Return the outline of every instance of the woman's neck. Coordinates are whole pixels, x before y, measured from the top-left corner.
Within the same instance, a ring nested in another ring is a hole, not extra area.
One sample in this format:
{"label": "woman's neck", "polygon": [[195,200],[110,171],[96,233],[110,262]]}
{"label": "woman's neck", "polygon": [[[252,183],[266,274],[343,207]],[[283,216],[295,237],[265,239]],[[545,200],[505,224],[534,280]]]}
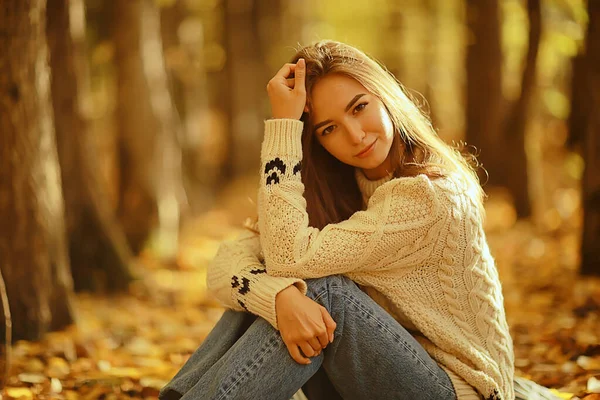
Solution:
{"label": "woman's neck", "polygon": [[376,167],[372,169],[361,169],[364,175],[368,180],[375,181],[382,179],[392,174],[391,160],[389,155],[383,163]]}

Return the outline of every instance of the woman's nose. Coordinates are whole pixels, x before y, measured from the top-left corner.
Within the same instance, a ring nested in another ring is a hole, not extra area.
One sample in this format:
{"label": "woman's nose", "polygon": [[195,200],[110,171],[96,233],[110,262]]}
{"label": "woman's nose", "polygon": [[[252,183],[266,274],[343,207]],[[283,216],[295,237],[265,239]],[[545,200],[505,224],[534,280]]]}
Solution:
{"label": "woman's nose", "polygon": [[360,124],[356,123],[352,123],[347,126],[347,129],[348,135],[353,144],[360,144],[363,140],[366,134],[365,133]]}

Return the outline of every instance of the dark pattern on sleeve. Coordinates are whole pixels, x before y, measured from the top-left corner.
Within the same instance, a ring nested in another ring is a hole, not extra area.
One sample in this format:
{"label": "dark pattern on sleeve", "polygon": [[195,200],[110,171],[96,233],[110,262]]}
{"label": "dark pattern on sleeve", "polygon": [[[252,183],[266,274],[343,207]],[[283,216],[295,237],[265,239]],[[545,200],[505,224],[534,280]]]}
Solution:
{"label": "dark pattern on sleeve", "polygon": [[239,290],[239,293],[243,295],[244,295],[249,292],[250,288],[249,289],[250,280],[244,277],[242,279],[242,286]]}
{"label": "dark pattern on sleeve", "polygon": [[294,166],[293,170],[293,174],[295,175],[301,171],[301,162],[299,162]]}
{"label": "dark pattern on sleeve", "polygon": [[250,273],[254,275],[262,274],[267,272],[266,269],[253,269],[249,271],[251,272]]}
{"label": "dark pattern on sleeve", "polygon": [[279,177],[278,177],[276,172],[274,172],[269,176],[267,177],[266,184],[269,185],[273,183],[277,184],[280,182]]}
{"label": "dark pattern on sleeve", "polygon": [[[241,295],[246,295],[250,290],[250,281],[249,279],[245,277],[241,277],[241,284],[240,282],[240,278],[236,275],[232,276],[232,280],[231,285],[232,289],[237,289],[237,292]],[[243,308],[248,311],[248,310],[245,305],[242,301],[238,299],[238,304]]]}
{"label": "dark pattern on sleeve", "polygon": [[278,184],[280,181],[280,175],[284,175],[287,167],[285,163],[278,157],[266,163],[264,173],[267,175],[266,184],[269,185],[273,183]]}
{"label": "dark pattern on sleeve", "polygon": [[246,307],[245,303],[239,300],[238,299],[238,304],[245,310],[249,312],[248,308]]}
{"label": "dark pattern on sleeve", "polygon": [[497,389],[493,389],[495,390],[487,397],[486,396],[486,400],[502,400],[502,398],[499,394]]}

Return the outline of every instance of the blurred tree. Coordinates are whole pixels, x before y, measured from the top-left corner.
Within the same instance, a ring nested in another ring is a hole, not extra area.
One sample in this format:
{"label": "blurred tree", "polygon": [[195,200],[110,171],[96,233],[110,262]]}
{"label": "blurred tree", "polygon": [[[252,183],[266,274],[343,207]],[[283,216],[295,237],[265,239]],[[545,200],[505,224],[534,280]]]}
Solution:
{"label": "blurred tree", "polygon": [[173,100],[181,120],[181,133],[182,169],[183,181],[191,211],[198,212],[205,210],[215,187],[218,183],[219,170],[213,167],[211,158],[213,154],[202,150],[207,148],[207,142],[211,136],[211,128],[209,123],[207,79],[204,58],[205,46],[204,22],[190,11],[182,0],[177,0],[161,9],[161,31],[166,64]]}
{"label": "blurred tree", "polygon": [[2,331],[0,334],[0,390],[1,392],[4,388],[8,379],[8,375],[11,365],[11,347],[12,321],[10,313],[10,308],[4,280],[0,270],[0,316],[1,320],[0,327]]}
{"label": "blurred tree", "polygon": [[120,157],[120,191],[119,214],[131,247],[136,254],[140,251],[155,226],[159,228],[156,243],[161,247],[159,251],[162,258],[174,258],[177,250],[180,209],[185,197],[182,187],[181,168],[181,150],[177,140],[179,126],[169,91],[160,35],[160,16],[153,0],[132,0],[113,3],[114,37],[118,82],[118,114]]}
{"label": "blurred tree", "polygon": [[512,196],[518,217],[527,217],[531,215],[531,204],[529,195],[527,158],[525,146],[526,125],[529,115],[531,99],[535,92],[537,58],[541,35],[541,9],[540,0],[527,0],[527,11],[529,22],[528,49],[521,81],[521,93],[517,100],[509,106],[509,112],[505,115],[501,84],[502,80],[501,72],[502,60],[498,0],[487,1],[467,0],[468,49],[467,54],[467,113],[466,142],[480,150],[479,160],[489,175],[480,178],[490,184],[506,187]]}
{"label": "blurred tree", "polygon": [[264,71],[260,59],[260,39],[258,35],[258,22],[255,16],[258,9],[258,0],[224,0],[225,14],[225,30],[227,61],[226,65],[229,86],[227,89],[229,94],[230,144],[229,158],[226,164],[230,176],[239,176],[255,170],[259,167],[260,146],[262,142],[263,126],[263,115],[260,104],[265,95],[265,87],[268,81],[261,79]]}
{"label": "blurred tree", "polygon": [[84,97],[88,96],[87,71],[85,52],[85,8],[82,0],[48,0],[47,15],[47,34],[50,51],[52,101],[53,105],[58,154],[60,162],[70,260],[75,290],[104,290],[115,291],[127,289],[132,277],[128,266],[130,254],[125,237],[114,216],[99,180],[95,153],[88,142],[88,125],[84,115]]}
{"label": "blurred tree", "polygon": [[382,62],[388,69],[398,80],[403,81],[405,74],[405,67],[410,64],[402,62],[406,57],[403,54],[405,49],[404,48],[402,39],[404,30],[405,20],[407,17],[402,4],[394,1],[389,3],[389,9],[386,14],[385,23],[385,29],[382,29],[375,33],[380,36],[380,39],[385,46],[381,58]]}
{"label": "blurred tree", "polygon": [[440,30],[439,23],[439,5],[438,0],[428,0],[420,4],[423,9],[424,18],[427,22],[425,25],[426,32],[424,36],[426,45],[424,47],[424,64],[426,68],[423,92],[425,104],[425,108],[434,126],[438,128],[438,121],[433,99],[434,93],[436,63],[436,56],[439,51],[438,31]]}
{"label": "blurred tree", "polygon": [[586,97],[589,103],[587,119],[587,125],[584,135],[583,152],[585,164],[582,193],[584,213],[584,221],[582,243],[582,258],[581,273],[592,275],[600,275],[600,151],[600,96],[600,1],[594,0],[588,0],[588,13],[589,21],[586,44],[586,72],[588,90]]}
{"label": "blurred tree", "polygon": [[572,64],[571,89],[571,95],[570,114],[568,120],[569,134],[567,142],[567,146],[572,149],[581,145],[584,137],[584,133],[588,124],[588,117],[590,113],[589,106],[589,96],[586,95],[590,88],[588,84],[586,58],[584,53],[580,53],[573,57]]}
{"label": "blurred tree", "polygon": [[[45,27],[46,0],[6,0],[0,8],[0,25],[4,34],[0,37],[0,66],[2,73],[0,80],[0,139],[0,268],[6,284],[13,330],[12,336],[16,340],[22,339],[37,340],[47,331],[60,329],[73,322],[71,302],[72,284],[65,239],[64,215],[60,173],[55,140],[50,92],[50,75]],[[0,328],[1,342],[5,340],[5,330]]]}
{"label": "blurred tree", "polygon": [[513,103],[505,122],[505,128],[502,136],[502,140],[506,147],[503,156],[509,158],[504,165],[504,171],[501,177],[503,185],[507,187],[512,195],[518,217],[527,217],[531,215],[527,158],[525,145],[526,127],[527,121],[530,116],[530,109],[531,100],[535,92],[536,68],[542,28],[541,23],[541,9],[540,0],[527,0],[527,11],[529,23],[528,48],[521,83],[521,92],[519,98]]}
{"label": "blurred tree", "polygon": [[506,155],[503,150],[500,127],[502,119],[501,64],[500,24],[498,0],[466,0],[467,10],[466,99],[466,140],[469,145],[473,145],[480,151],[479,160],[488,173],[490,178],[481,177],[483,183],[487,181],[491,184],[501,184]]}

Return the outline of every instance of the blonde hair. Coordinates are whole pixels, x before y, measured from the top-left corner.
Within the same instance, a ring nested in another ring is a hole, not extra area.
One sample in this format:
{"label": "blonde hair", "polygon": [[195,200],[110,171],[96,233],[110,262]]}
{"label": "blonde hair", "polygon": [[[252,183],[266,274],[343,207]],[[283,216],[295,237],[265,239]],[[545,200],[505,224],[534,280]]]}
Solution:
{"label": "blonde hair", "polygon": [[[438,136],[429,119],[409,96],[402,85],[383,65],[356,48],[340,42],[325,40],[300,48],[292,60],[293,64],[303,57],[306,62],[306,86],[308,97],[309,112],[302,115],[304,123],[303,142],[305,154],[318,151],[316,141],[312,138],[313,130],[308,116],[311,109],[310,97],[312,89],[319,80],[330,73],[342,74],[354,79],[364,86],[368,91],[380,99],[386,108],[394,128],[394,143],[391,150],[393,173],[394,177],[413,176],[423,173],[431,177],[457,176],[467,183],[474,199],[479,206],[482,215],[484,194],[473,166],[477,166],[475,157],[447,144]],[[312,159],[303,160],[303,182],[311,186],[311,179],[305,179],[304,166],[308,167],[313,175],[318,172],[318,166],[310,166]],[[335,222],[343,217],[349,217],[350,209],[335,218],[328,218],[314,225]],[[330,159],[323,168],[331,167],[336,162]],[[352,197],[356,203],[355,186],[351,185]],[[314,196],[322,202],[324,198],[323,193],[318,193]],[[344,168],[345,176],[349,175],[348,170]],[[357,208],[355,203],[349,208]]]}

